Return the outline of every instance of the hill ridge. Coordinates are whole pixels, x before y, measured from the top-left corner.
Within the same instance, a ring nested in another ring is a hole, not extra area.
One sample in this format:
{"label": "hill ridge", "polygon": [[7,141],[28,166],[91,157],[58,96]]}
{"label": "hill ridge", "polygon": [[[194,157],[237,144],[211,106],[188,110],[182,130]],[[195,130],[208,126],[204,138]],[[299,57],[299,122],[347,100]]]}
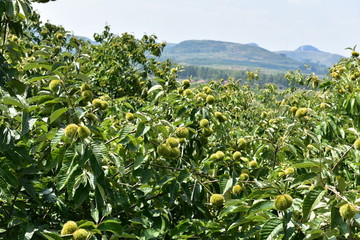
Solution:
{"label": "hill ridge", "polygon": [[[311,71],[318,72],[323,72],[327,70],[326,66],[319,61],[313,62],[306,58],[297,59],[287,54],[297,51],[287,51],[273,52],[254,44],[246,44],[217,40],[207,40],[209,39],[199,40],[194,39],[192,40],[186,40],[176,44],[171,44],[171,47],[165,47],[162,58],[169,58],[180,64],[214,67],[219,68],[252,69],[261,68],[267,71],[281,71],[301,69],[306,70],[303,65],[311,65]],[[318,50],[316,53],[324,53],[310,45],[305,49]]]}
{"label": "hill ridge", "polygon": [[324,52],[322,51],[321,51],[317,48],[311,45],[303,45],[294,50],[295,51],[303,51],[318,52]]}

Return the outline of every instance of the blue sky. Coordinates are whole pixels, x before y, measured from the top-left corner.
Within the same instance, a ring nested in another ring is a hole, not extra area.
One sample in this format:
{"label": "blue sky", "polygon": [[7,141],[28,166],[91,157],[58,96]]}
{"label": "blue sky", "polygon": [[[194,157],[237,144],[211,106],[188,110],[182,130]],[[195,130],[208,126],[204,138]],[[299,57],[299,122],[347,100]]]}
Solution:
{"label": "blue sky", "polygon": [[140,37],[144,34],[155,34],[160,41],[176,43],[189,39],[210,40],[217,40],[244,43],[257,43],[262,47],[272,51],[281,50],[292,50],[302,45],[313,45],[321,50],[349,56],[349,52],[344,49],[359,44],[358,50],[360,50],[360,0],[354,0],[203,0],[76,0],[59,0],[45,4],[34,4],[34,8],[40,12],[43,21],[49,21],[55,24],[63,25],[67,30],[72,31],[77,35],[92,37],[94,33],[102,31],[105,24],[110,25],[112,32],[119,33],[128,32]]}

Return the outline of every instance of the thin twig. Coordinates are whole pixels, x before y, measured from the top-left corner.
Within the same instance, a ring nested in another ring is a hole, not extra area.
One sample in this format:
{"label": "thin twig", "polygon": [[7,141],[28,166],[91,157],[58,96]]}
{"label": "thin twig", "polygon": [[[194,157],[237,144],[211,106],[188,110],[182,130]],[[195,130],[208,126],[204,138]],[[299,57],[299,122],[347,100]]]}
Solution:
{"label": "thin twig", "polygon": [[120,136],[116,136],[118,137],[115,137],[111,139],[104,143],[106,145],[114,141],[119,138],[120,138]]}
{"label": "thin twig", "polygon": [[347,198],[343,196],[337,191],[335,187],[331,186],[325,185],[325,189],[326,189],[332,192],[337,196],[348,203],[350,203],[347,199]]}
{"label": "thin twig", "polygon": [[218,179],[214,179],[216,180],[206,181],[205,180],[204,184],[213,183],[220,181]]}
{"label": "thin twig", "polygon": [[203,184],[199,179],[198,180],[196,176],[194,176],[195,181],[196,181],[202,185],[206,191],[207,191],[211,194],[212,194],[211,190],[205,186],[204,182]]}
{"label": "thin twig", "polygon": [[277,158],[277,154],[280,147],[281,146],[277,146],[273,145],[274,148],[275,146],[275,149],[273,161],[273,171],[275,169]]}
{"label": "thin twig", "polygon": [[348,152],[354,148],[354,146],[351,146],[341,157],[338,161],[337,161],[332,169],[332,171],[336,168],[339,163],[343,160],[348,153]]}

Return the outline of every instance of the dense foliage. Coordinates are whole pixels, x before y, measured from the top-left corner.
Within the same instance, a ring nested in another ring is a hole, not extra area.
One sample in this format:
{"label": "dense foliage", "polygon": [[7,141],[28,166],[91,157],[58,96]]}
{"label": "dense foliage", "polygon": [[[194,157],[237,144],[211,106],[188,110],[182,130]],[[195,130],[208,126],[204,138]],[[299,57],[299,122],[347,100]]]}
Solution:
{"label": "dense foliage", "polygon": [[[330,239],[350,237],[359,237],[360,171],[360,54],[352,49],[351,57],[343,60],[331,68],[328,78],[320,79],[315,75],[303,76],[299,71],[288,75],[290,88],[280,91],[275,84],[267,84],[262,87],[249,86],[234,78],[196,86],[189,80],[176,82],[178,67],[169,61],[157,62],[164,45],[156,42],[156,36],[145,36],[140,40],[129,34],[113,35],[107,26],[103,33],[94,35],[99,44],[94,45],[68,34],[62,27],[40,22],[27,0],[1,1],[0,10],[1,17],[0,78],[0,237],[4,239],[188,239]],[[249,72],[247,78],[256,80],[256,73]],[[301,90],[294,86],[307,86]]]}

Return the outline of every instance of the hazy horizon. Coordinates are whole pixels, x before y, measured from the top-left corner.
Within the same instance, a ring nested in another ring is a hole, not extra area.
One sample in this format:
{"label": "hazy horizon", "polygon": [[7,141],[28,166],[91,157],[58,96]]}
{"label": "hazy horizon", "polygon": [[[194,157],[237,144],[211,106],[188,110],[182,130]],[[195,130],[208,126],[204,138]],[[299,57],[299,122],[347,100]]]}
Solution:
{"label": "hazy horizon", "polygon": [[341,2],[334,0],[275,0],[271,1],[261,0],[250,1],[236,0],[200,0],[196,1],[182,0],[165,1],[159,0],[148,1],[144,0],[123,1],[117,0],[98,1],[94,0],[58,0],[44,4],[34,4],[34,8],[40,12],[43,21],[47,21],[64,26],[66,30],[71,31],[75,34],[92,38],[93,34],[102,32],[105,25],[110,25],[112,32],[120,34],[126,32],[134,34],[137,38],[145,34],[155,34],[159,40],[169,43],[178,43],[185,40],[214,40],[241,43],[256,43],[261,47],[271,51],[293,50],[303,45],[311,45],[322,51],[340,54],[344,56],[351,55],[345,48],[360,44],[360,32],[356,30],[360,23],[360,16],[357,12],[360,8],[360,0],[345,0]]}

